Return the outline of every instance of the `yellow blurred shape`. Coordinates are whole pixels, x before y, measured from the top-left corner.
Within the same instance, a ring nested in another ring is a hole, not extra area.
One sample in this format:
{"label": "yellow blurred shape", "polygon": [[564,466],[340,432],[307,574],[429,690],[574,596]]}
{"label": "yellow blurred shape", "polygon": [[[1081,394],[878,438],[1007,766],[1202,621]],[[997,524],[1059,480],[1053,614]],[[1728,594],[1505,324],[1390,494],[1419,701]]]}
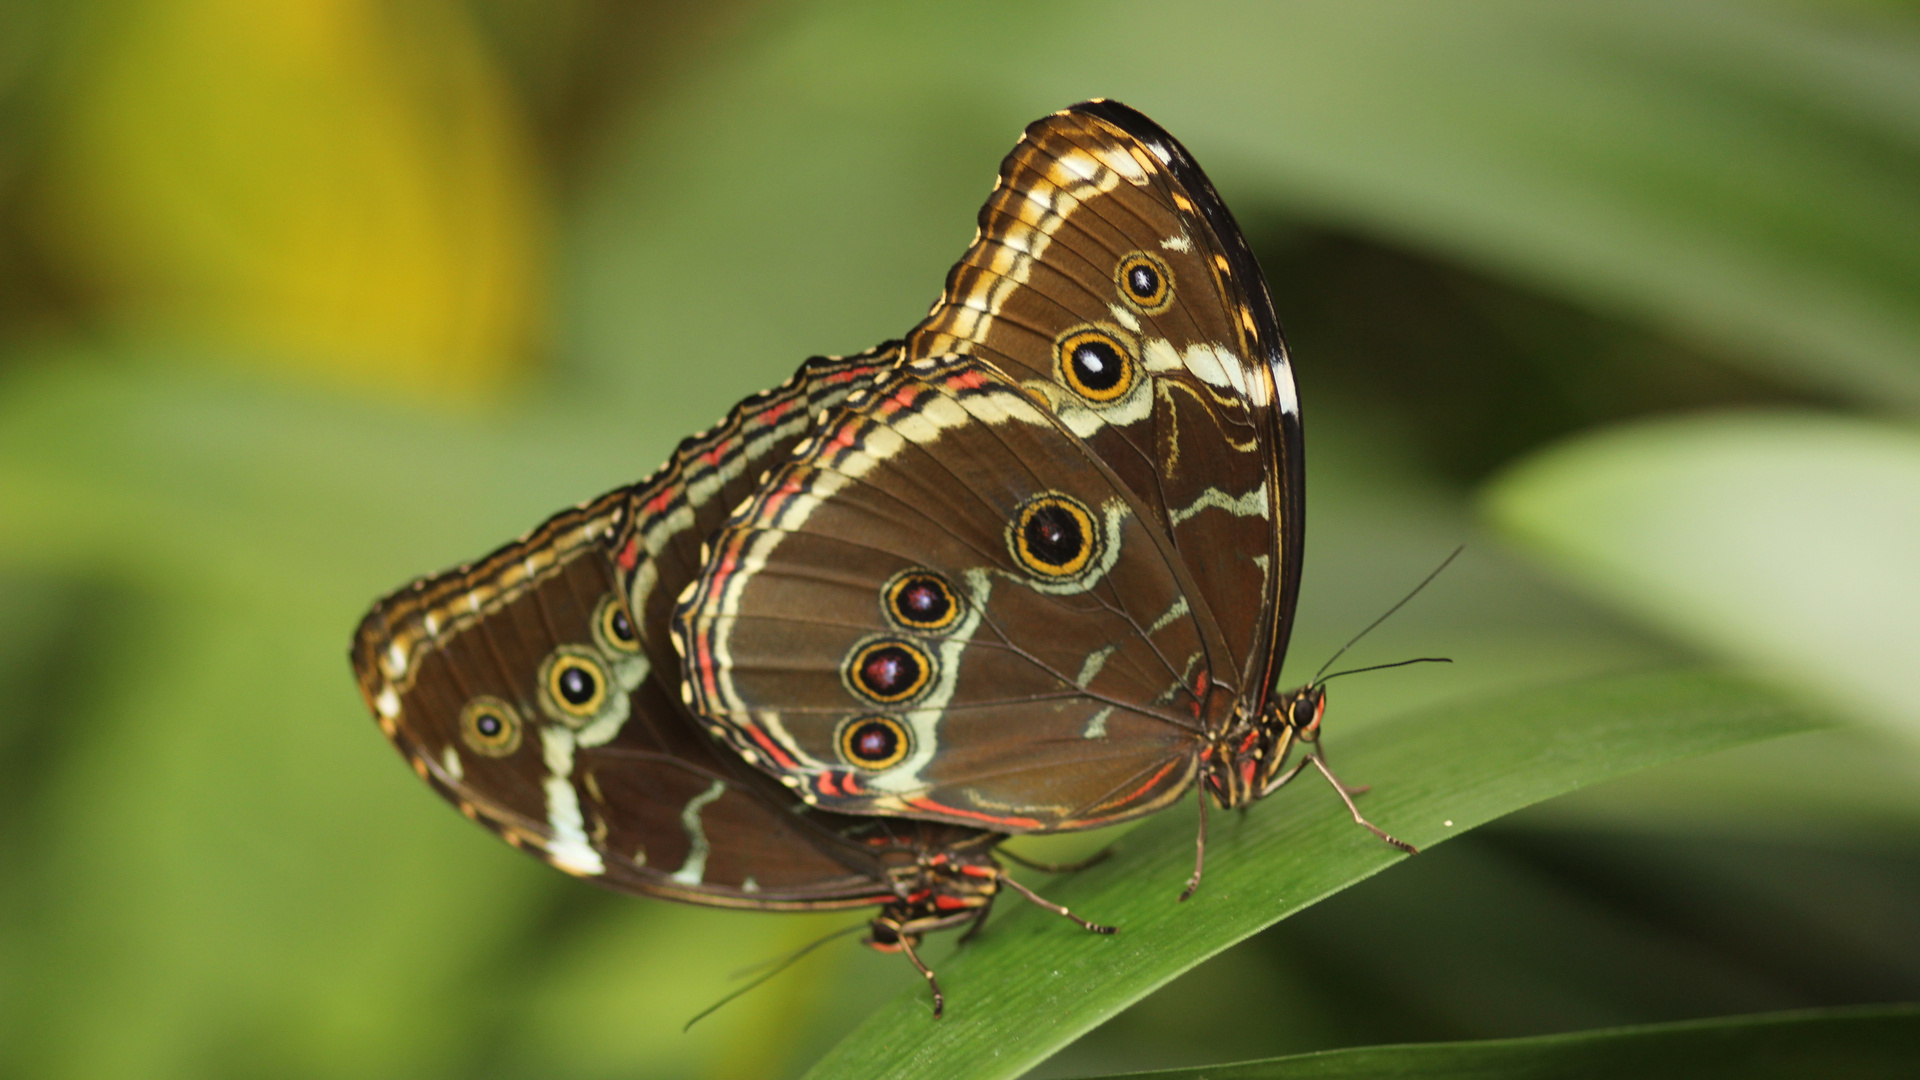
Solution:
{"label": "yellow blurred shape", "polygon": [[250,364],[443,401],[481,402],[498,397],[527,363],[537,329],[549,224],[529,141],[514,101],[462,8],[447,2],[380,3],[373,0],[139,0],[111,7],[81,51],[47,188],[46,245],[84,288],[92,289],[110,323],[130,333],[247,357]]}

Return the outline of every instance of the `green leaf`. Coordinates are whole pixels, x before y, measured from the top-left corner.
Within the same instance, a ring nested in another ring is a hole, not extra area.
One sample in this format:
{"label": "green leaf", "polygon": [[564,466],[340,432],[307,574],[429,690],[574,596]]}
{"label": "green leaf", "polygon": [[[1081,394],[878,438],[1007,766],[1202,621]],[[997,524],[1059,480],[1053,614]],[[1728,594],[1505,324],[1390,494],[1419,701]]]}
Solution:
{"label": "green leaf", "polygon": [[[1121,840],[1114,859],[1044,887],[1043,894],[1094,920],[1119,926],[1118,935],[1099,939],[1010,897],[986,935],[938,968],[949,1005],[946,1018],[930,1021],[925,992],[905,996],[880,1010],[816,1066],[810,1077],[983,1078],[1015,1076],[1180,973],[1279,920],[1406,857],[1354,826],[1318,778],[1306,776],[1300,789],[1279,794],[1243,817],[1217,814],[1209,844],[1207,878],[1196,897],[1182,905],[1174,900],[1191,867],[1194,818],[1178,810],[1157,816]],[[1329,750],[1347,782],[1373,785],[1362,806],[1376,824],[1423,848],[1513,810],[1625,772],[1820,725],[1811,714],[1747,683],[1712,673],[1671,672],[1601,680],[1428,711],[1341,738],[1335,721]]]}
{"label": "green leaf", "polygon": [[1870,422],[1809,414],[1726,415],[1643,424],[1574,440],[1522,464],[1489,489],[1485,506],[1511,535],[1597,596],[1693,644],[1834,700],[1920,741],[1920,699],[1912,680],[1920,639],[1920,432]]}
{"label": "green leaf", "polygon": [[1920,1044],[1920,1007],[1903,1007],[1739,1017],[1519,1039],[1358,1048],[1195,1069],[1125,1074],[1131,1080],[1383,1080],[1394,1077],[1418,1077],[1424,1080],[1493,1080],[1497,1078],[1570,1080],[1673,1077],[1688,1080],[1723,1077],[1745,1080],[1795,1080],[1815,1076],[1836,1080],[1896,1079],[1913,1075],[1915,1046]]}

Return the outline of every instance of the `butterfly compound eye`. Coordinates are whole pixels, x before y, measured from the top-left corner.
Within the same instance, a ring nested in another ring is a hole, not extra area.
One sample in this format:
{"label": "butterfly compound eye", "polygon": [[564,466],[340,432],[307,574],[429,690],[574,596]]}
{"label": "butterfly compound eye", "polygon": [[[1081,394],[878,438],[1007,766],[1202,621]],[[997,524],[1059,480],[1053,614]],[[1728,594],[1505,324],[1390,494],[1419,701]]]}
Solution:
{"label": "butterfly compound eye", "polygon": [[1060,381],[1076,394],[1097,404],[1116,401],[1126,396],[1136,383],[1137,371],[1131,345],[1116,334],[1098,327],[1086,327],[1062,335],[1056,345],[1056,366]]}
{"label": "butterfly compound eye", "polygon": [[1173,295],[1173,272],[1163,259],[1143,251],[1135,251],[1122,258],[1115,269],[1115,279],[1124,300],[1144,314],[1155,315],[1164,312],[1171,306]]}
{"label": "butterfly compound eye", "polygon": [[1010,530],[1009,545],[1016,562],[1029,572],[1049,578],[1068,578],[1081,574],[1092,561],[1097,545],[1097,536],[1092,514],[1079,500],[1057,493],[1047,493],[1028,500],[1021,508]]}
{"label": "butterfly compound eye", "polygon": [[837,741],[841,755],[846,762],[864,769],[879,770],[893,766],[905,758],[911,746],[911,740],[905,727],[891,717],[869,716],[854,719],[843,725]]}
{"label": "butterfly compound eye", "polygon": [[961,610],[959,599],[944,578],[930,571],[910,570],[895,576],[883,589],[883,609],[889,619],[903,628],[924,631],[944,630],[955,622]]}
{"label": "butterfly compound eye", "polygon": [[463,742],[473,751],[487,757],[504,757],[513,754],[521,744],[522,726],[516,711],[502,699],[483,695],[470,700],[460,713],[459,727]]}

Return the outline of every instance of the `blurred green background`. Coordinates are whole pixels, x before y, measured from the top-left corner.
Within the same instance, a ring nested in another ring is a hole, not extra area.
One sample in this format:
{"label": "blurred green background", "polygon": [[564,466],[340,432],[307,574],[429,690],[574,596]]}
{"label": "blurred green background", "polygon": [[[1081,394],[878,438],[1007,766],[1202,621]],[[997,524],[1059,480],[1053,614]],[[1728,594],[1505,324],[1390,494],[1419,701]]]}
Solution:
{"label": "blurred green background", "polygon": [[1352,659],[1445,653],[1457,663],[1349,679],[1334,691],[1327,738],[1424,704],[1592,675],[1704,662],[1735,667],[1852,718],[1854,724],[1631,777],[1538,807],[1416,858],[1213,959],[1083,1039],[1036,1075],[1067,1076],[1384,1042],[1497,1036],[1920,996],[1920,16],[1899,2],[987,3],[937,5],[486,0],[0,0],[0,692],[0,1077],[775,1077],[794,1074],[915,975],[896,958],[834,946],[682,1035],[684,1019],[732,986],[727,975],[849,920],[720,913],[616,896],[564,878],[471,827],[410,776],[363,713],[343,655],[357,616],[378,593],[504,542],[558,508],[649,472],[678,440],[815,353],[854,351],[905,331],[927,308],[1021,126],[1081,97],[1116,96],[1161,121],[1204,163],[1260,253],[1295,352],[1310,440],[1307,575],[1291,671],[1302,677],[1461,542],[1467,555]]}

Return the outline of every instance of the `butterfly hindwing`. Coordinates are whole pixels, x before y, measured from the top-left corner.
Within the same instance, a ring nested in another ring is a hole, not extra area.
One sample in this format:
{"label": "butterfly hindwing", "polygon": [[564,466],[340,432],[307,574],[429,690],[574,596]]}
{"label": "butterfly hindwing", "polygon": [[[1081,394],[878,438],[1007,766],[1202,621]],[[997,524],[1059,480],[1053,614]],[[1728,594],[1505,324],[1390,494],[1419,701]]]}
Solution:
{"label": "butterfly hindwing", "polygon": [[718,905],[767,908],[853,906],[891,899],[880,853],[977,843],[974,830],[817,813],[701,730],[679,700],[679,664],[665,636],[668,607],[652,597],[656,587],[671,597],[696,569],[698,544],[769,463],[785,457],[818,415],[889,367],[897,354],[883,349],[860,357],[810,361],[788,384],[746,401],[712,431],[688,440],[654,478],[557,515],[524,538],[479,562],[412,585],[377,603],[361,625],[351,654],[364,694],[384,730],[424,780],[471,817],[562,869],[628,891]]}

